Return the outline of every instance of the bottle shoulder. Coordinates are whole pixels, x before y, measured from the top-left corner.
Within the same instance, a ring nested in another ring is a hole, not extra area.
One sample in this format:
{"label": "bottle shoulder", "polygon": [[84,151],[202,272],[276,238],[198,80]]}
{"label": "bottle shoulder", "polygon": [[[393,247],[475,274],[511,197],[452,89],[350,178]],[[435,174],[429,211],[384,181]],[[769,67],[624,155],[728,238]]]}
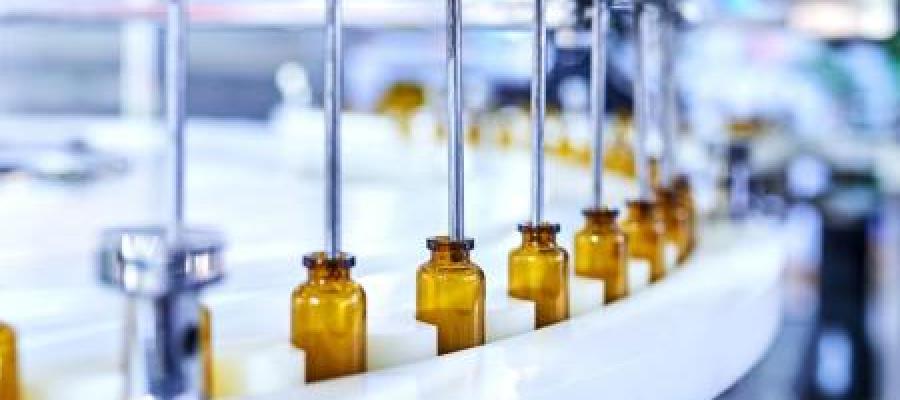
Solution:
{"label": "bottle shoulder", "polygon": [[317,297],[338,298],[348,300],[357,300],[364,301],[366,297],[364,287],[360,284],[352,280],[341,280],[339,281],[311,282],[305,282],[299,285],[294,289],[293,294],[295,298],[308,298]]}
{"label": "bottle shoulder", "polygon": [[14,329],[9,325],[0,321],[0,341],[5,341],[14,340],[15,336]]}
{"label": "bottle shoulder", "polygon": [[421,277],[428,277],[445,276],[449,277],[485,280],[485,276],[484,271],[477,265],[471,262],[463,263],[444,263],[426,262],[419,267],[418,274]]}
{"label": "bottle shoulder", "polygon": [[522,257],[541,256],[545,257],[557,254],[562,255],[567,255],[568,253],[565,248],[555,243],[542,245],[527,243],[519,246],[511,250],[509,254],[510,257]]}

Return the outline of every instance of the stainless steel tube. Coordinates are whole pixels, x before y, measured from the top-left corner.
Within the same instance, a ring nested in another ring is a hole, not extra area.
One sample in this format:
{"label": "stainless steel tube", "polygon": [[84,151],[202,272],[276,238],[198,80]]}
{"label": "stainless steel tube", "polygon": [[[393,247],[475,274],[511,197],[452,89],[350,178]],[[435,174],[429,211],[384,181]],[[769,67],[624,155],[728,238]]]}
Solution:
{"label": "stainless steel tube", "polygon": [[341,78],[342,62],[342,45],[341,0],[326,0],[326,6],[325,87],[324,95],[326,136],[325,155],[326,164],[325,189],[325,252],[332,257],[337,257],[341,250],[341,148],[340,144],[342,92],[343,87]]}
{"label": "stainless steel tube", "polygon": [[670,0],[665,6],[661,15],[659,27],[662,65],[661,72],[661,86],[662,119],[661,128],[663,147],[660,175],[661,185],[668,188],[672,186],[677,166],[676,137],[678,129],[677,114],[677,81],[675,54],[676,36],[675,25],[676,10]]}
{"label": "stainless steel tube", "polygon": [[593,154],[593,206],[598,209],[603,207],[603,180],[604,148],[603,144],[604,138],[604,119],[606,96],[606,76],[607,58],[606,39],[608,34],[610,13],[607,0],[595,0],[592,22],[592,41],[591,108],[592,128],[594,133]]}
{"label": "stainless steel tube", "polygon": [[652,114],[649,106],[648,69],[649,52],[653,49],[649,46],[652,40],[651,32],[658,18],[659,8],[655,3],[644,0],[635,2],[633,16],[634,36],[636,60],[636,70],[634,80],[634,88],[635,130],[634,141],[635,159],[639,189],[639,199],[644,200],[652,200],[652,188],[646,144],[647,137],[652,123]]}
{"label": "stainless steel tube", "polygon": [[544,0],[534,0],[533,71],[531,90],[532,136],[532,152],[531,219],[531,223],[536,226],[543,221],[544,193],[544,133],[546,105],[546,78],[547,50],[546,46],[547,32]]}
{"label": "stainless steel tube", "polygon": [[186,91],[188,55],[187,10],[183,0],[169,0],[167,4],[166,54],[166,85],[165,89],[167,130],[170,146],[168,159],[169,165],[168,170],[172,173],[170,185],[171,194],[167,200],[169,205],[167,212],[167,232],[170,242],[177,241],[184,222],[184,181],[185,173],[184,150],[184,134],[186,115]]}
{"label": "stainless steel tube", "polygon": [[462,83],[462,0],[447,0],[447,68],[449,135],[449,150],[448,154],[449,172],[449,235],[452,240],[459,241],[464,239],[464,152],[463,133],[464,129],[463,118]]}

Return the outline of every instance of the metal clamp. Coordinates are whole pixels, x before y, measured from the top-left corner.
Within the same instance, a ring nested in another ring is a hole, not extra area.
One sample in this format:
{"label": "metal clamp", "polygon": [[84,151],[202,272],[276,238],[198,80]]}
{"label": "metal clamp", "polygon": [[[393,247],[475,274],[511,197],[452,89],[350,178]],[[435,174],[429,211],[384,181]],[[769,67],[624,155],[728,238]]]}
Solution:
{"label": "metal clamp", "polygon": [[180,400],[209,398],[202,385],[203,372],[200,360],[199,335],[200,306],[199,293],[205,286],[220,281],[223,277],[223,254],[224,243],[220,235],[212,231],[183,230],[175,243],[168,242],[165,229],[157,227],[112,229],[104,233],[98,255],[98,273],[101,282],[119,289],[127,295],[128,303],[125,330],[125,354],[126,381],[124,399]]}

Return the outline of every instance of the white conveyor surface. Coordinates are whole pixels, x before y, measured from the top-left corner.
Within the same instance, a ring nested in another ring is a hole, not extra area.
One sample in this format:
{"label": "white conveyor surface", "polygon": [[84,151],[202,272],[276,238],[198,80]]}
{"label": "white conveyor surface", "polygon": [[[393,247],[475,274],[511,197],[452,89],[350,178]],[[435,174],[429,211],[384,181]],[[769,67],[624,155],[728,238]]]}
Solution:
{"label": "white conveyor surface", "polygon": [[[441,357],[420,357],[430,351],[426,346],[405,346],[416,351],[401,355],[380,347],[369,353],[379,358],[378,371],[311,385],[289,384],[301,379],[286,350],[289,292],[304,276],[298,256],[319,246],[319,179],[278,163],[280,141],[259,133],[260,125],[202,123],[191,125],[189,219],[216,223],[229,238],[227,281],[206,296],[214,316],[215,353],[227,364],[229,359],[272,365],[270,376],[244,376],[251,387],[235,391],[266,399],[547,399],[712,399],[736,381],[764,353],[777,328],[780,312],[779,280],[783,241],[776,226],[762,220],[742,226],[705,225],[698,252],[686,267],[674,270],[667,280],[647,286],[645,267],[631,266],[633,295],[618,303],[601,307],[602,285],[596,287],[598,304],[590,307],[591,282],[578,282],[574,318],[552,327],[530,332],[527,325],[528,305],[504,301],[507,251],[520,241],[513,226],[528,213],[520,192],[527,189],[527,158],[523,154],[471,151],[467,224],[476,240],[474,260],[486,270],[489,302],[493,302],[495,332],[486,346]],[[96,286],[90,259],[100,229],[113,224],[151,222],[158,175],[148,157],[136,157],[131,175],[75,188],[18,179],[0,183],[0,217],[9,228],[0,232],[0,318],[13,324],[19,333],[23,377],[33,400],[108,397],[121,384],[115,377],[120,339],[122,300],[116,293]],[[419,339],[429,334],[412,321],[415,267],[425,260],[424,238],[443,230],[444,173],[439,169],[377,180],[370,177],[354,179],[366,164],[347,165],[347,243],[361,261],[354,274],[368,291],[370,326],[378,327],[379,346],[398,344],[393,332]],[[573,232],[584,223],[579,211],[590,195],[586,170],[550,164],[547,214],[564,227],[559,242],[570,249]],[[53,130],[88,132],[111,150],[142,155],[141,148],[129,148],[155,131],[151,127],[106,120],[53,120]],[[622,181],[609,180],[610,200],[618,204],[634,189]],[[376,126],[369,117],[347,119],[348,130]],[[23,132],[48,121],[36,120],[0,126]],[[412,156],[395,165],[407,169]],[[410,318],[392,328],[389,321]]]}
{"label": "white conveyor surface", "polygon": [[599,308],[558,325],[488,344],[483,347],[382,371],[307,386],[258,398],[263,399],[307,398],[324,399],[593,399],[597,398],[690,400],[714,398],[730,386],[755,364],[769,346],[778,328],[781,302],[779,279],[783,257],[781,239],[767,227],[722,228],[706,235],[726,235],[741,241],[714,240],[701,246],[697,257],[683,269],[675,270],[669,278],[619,303]]}

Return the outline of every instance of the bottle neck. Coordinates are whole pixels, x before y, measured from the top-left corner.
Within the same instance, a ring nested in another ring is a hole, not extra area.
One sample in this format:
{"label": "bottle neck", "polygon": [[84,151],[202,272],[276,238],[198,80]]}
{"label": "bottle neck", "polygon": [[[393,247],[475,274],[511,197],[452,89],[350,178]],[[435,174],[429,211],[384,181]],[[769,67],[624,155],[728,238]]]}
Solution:
{"label": "bottle neck", "polygon": [[526,224],[522,224],[518,228],[522,235],[523,245],[530,246],[551,247],[556,246],[556,237],[559,231],[559,225],[547,223],[543,223],[538,225]]}
{"label": "bottle neck", "polygon": [[615,227],[617,220],[618,212],[614,210],[603,208],[605,209],[588,209],[583,212],[589,227],[600,229],[612,229]]}
{"label": "bottle neck", "polygon": [[463,267],[470,263],[470,252],[474,247],[474,243],[473,239],[453,240],[446,236],[439,236],[430,238],[426,242],[427,247],[431,252],[431,263],[441,264],[445,266],[458,266]]}
{"label": "bottle neck", "polygon": [[470,251],[460,248],[452,248],[449,246],[439,246],[431,251],[431,262],[453,265],[467,263],[470,258]]}
{"label": "bottle neck", "polygon": [[650,201],[640,200],[638,201],[632,201],[628,203],[628,215],[630,219],[639,220],[647,220],[652,219],[655,211],[655,203]]}
{"label": "bottle neck", "polygon": [[659,187],[656,191],[656,201],[658,205],[664,207],[669,205],[675,202],[675,193],[673,189],[663,188],[665,187]]}
{"label": "bottle neck", "polygon": [[308,280],[311,282],[345,281],[351,279],[350,268],[339,266],[332,266],[319,265],[308,268]]}

